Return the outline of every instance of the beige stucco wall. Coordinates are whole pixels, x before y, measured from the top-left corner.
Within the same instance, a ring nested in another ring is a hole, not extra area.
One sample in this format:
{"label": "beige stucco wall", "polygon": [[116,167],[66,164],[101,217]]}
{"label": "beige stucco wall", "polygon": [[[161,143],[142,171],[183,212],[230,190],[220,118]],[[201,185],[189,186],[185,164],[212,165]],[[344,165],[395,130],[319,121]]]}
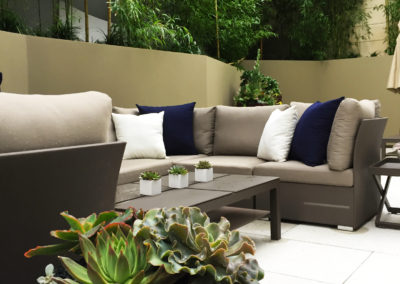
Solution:
{"label": "beige stucco wall", "polygon": [[[233,95],[239,86],[239,80],[240,72],[233,67],[202,55],[194,55],[170,52],[76,42],[20,35],[0,31],[1,52],[0,57],[0,67],[5,77],[3,91],[27,93],[56,94],[95,90],[107,93],[112,97],[114,105],[129,107],[136,104],[161,105],[168,105],[185,103],[193,101],[197,102],[197,106],[208,106],[218,104],[231,104]],[[19,63],[18,67],[14,62]],[[26,82],[24,86],[21,82]]]}
{"label": "beige stucco wall", "polygon": [[12,90],[19,93],[26,93],[29,91],[28,74],[28,67],[27,44],[26,36],[1,32],[0,33],[0,72],[3,72],[3,76],[2,91]]}
{"label": "beige stucco wall", "polygon": [[[386,90],[386,85],[392,59],[392,56],[380,56],[380,57],[319,61],[262,61],[260,65],[263,73],[277,79],[279,81],[285,104],[294,101],[313,102],[317,100],[324,101],[342,96],[359,99],[380,99],[382,106],[381,116],[389,117],[388,124],[386,128],[385,135],[394,135],[399,133],[400,125],[400,95]],[[243,64],[248,68],[253,65],[253,61],[247,61]]]}
{"label": "beige stucco wall", "polygon": [[[320,63],[316,61],[294,61],[272,60],[268,60],[260,62],[260,68],[263,74],[269,75],[278,81],[282,94],[284,103],[289,103],[292,101],[314,101],[316,96],[319,92],[319,84],[313,82],[318,82],[320,75]],[[247,69],[253,67],[255,61],[244,61],[242,65]]]}
{"label": "beige stucco wall", "polygon": [[[212,58],[207,57],[206,63],[206,67],[207,93],[207,99],[208,105],[233,105],[233,97],[237,92],[239,88],[240,84],[240,77],[241,73],[235,67],[221,62]],[[222,95],[220,94],[230,94],[228,95]]]}

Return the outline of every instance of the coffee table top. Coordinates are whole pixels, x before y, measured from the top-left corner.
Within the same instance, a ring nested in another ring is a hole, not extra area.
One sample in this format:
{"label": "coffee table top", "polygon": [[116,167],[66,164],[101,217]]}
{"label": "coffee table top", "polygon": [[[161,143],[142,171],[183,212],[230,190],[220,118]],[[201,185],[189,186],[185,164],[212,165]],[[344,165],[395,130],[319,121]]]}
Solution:
{"label": "coffee table top", "polygon": [[241,175],[214,174],[214,180],[209,182],[203,183],[194,181],[194,172],[189,173],[189,184],[188,188],[178,189],[168,187],[168,176],[162,177],[162,194],[153,196],[146,196],[140,195],[139,182],[123,185],[118,187],[116,195],[116,210],[122,210],[130,207],[141,208],[145,210],[157,207],[194,206],[217,200],[221,198],[227,198],[231,195],[270,183],[277,184],[280,179],[276,177]]}

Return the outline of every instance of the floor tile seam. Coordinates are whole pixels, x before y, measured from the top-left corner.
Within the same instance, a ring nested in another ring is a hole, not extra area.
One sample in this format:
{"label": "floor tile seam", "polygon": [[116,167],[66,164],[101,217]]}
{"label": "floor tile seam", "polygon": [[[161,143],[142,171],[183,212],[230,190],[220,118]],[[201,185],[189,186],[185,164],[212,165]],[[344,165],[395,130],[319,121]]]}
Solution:
{"label": "floor tile seam", "polygon": [[339,248],[353,250],[365,252],[371,253],[375,251],[373,250],[372,250],[356,248],[349,247],[338,245],[329,244],[312,241],[307,241],[294,239],[289,237],[285,237],[286,240],[294,241],[298,242],[307,243],[324,246],[334,247]]}
{"label": "floor tile seam", "polygon": [[343,283],[343,284],[348,282],[350,279],[360,268],[374,253],[373,250],[360,265],[347,277]]}
{"label": "floor tile seam", "polygon": [[[283,233],[282,232],[282,236],[286,234],[292,230],[300,225],[301,224],[298,224],[294,225],[294,226]],[[291,223],[286,223],[289,224]]]}
{"label": "floor tile seam", "polygon": [[265,270],[265,272],[268,272],[281,275],[284,276],[286,276],[294,278],[298,278],[298,279],[314,281],[314,282],[326,284],[333,284],[330,282],[328,282],[317,280],[310,278],[302,277],[295,275],[285,273],[277,272],[270,270]]}

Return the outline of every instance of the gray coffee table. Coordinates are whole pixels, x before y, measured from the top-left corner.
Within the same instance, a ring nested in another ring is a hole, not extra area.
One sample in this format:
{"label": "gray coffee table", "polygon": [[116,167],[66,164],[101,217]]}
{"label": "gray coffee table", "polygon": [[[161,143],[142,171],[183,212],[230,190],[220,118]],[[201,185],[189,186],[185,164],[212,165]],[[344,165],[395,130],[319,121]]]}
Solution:
{"label": "gray coffee table", "polygon": [[168,187],[168,176],[164,176],[162,182],[162,194],[154,196],[142,196],[139,192],[139,182],[128,184],[118,187],[116,197],[115,210],[124,210],[130,207],[139,208],[146,210],[154,208],[185,206],[195,206],[206,212],[218,209],[224,206],[246,199],[254,197],[258,194],[268,192],[270,197],[270,210],[269,214],[271,222],[271,240],[279,240],[281,237],[281,221],[279,203],[279,178],[275,177],[242,175],[214,174],[214,180],[206,183],[194,182],[194,173],[190,173],[189,180],[189,186],[184,189],[173,189]]}

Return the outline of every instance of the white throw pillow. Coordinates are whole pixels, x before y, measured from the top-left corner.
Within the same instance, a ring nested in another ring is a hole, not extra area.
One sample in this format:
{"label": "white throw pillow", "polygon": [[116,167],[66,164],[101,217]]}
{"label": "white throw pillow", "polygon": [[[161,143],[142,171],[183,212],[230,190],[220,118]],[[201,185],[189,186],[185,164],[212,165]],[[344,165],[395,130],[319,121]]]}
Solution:
{"label": "white throw pillow", "polygon": [[262,159],[271,161],[282,162],[286,161],[287,157],[289,153],[292,140],[295,128],[298,120],[298,116],[296,106],[293,106],[283,111],[278,109],[272,112],[272,113],[265,125],[260,141],[258,149],[257,157]]}
{"label": "white throw pillow", "polygon": [[166,157],[166,152],[163,140],[163,122],[164,112],[152,113],[138,116],[129,114],[112,114],[114,124],[118,141],[123,141],[127,142],[124,154],[123,159],[138,158],[151,158],[160,159]]}

